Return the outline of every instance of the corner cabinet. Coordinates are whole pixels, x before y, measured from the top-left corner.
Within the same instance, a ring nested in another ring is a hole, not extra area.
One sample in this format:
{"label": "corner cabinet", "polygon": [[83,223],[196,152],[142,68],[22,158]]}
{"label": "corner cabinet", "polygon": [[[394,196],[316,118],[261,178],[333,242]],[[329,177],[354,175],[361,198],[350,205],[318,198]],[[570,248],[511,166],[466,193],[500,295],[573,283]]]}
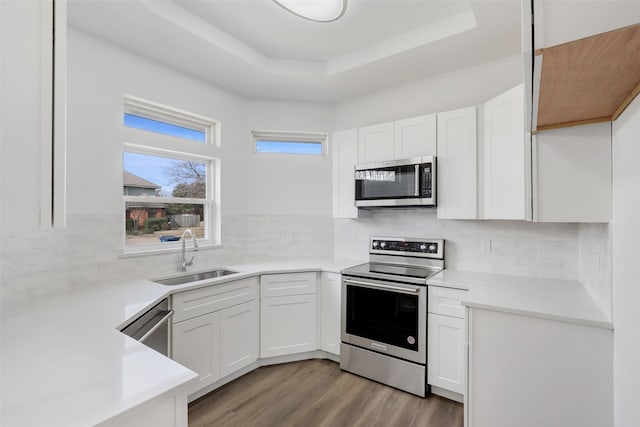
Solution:
{"label": "corner cabinet", "polygon": [[470,107],[437,114],[437,160],[438,164],[437,173],[438,198],[437,203],[437,217],[441,219],[476,219],[477,214],[477,107]]}
{"label": "corner cabinet", "polygon": [[317,273],[313,272],[289,273],[263,275],[260,279],[261,292],[260,313],[260,357],[265,358],[312,351],[317,350],[317,322],[316,291]]}
{"label": "corner cabinet", "polygon": [[[432,387],[432,392],[462,402],[465,391],[465,317],[464,308],[461,304],[461,299],[466,291],[457,289],[429,286],[428,295],[428,344],[427,381]],[[450,392],[455,394],[445,393]]]}
{"label": "corner cabinet", "polygon": [[226,376],[256,361],[258,357],[258,282],[256,277],[239,280],[178,293],[172,296],[172,306],[174,310],[172,329],[171,358],[199,374],[199,380],[189,393],[197,392]]}

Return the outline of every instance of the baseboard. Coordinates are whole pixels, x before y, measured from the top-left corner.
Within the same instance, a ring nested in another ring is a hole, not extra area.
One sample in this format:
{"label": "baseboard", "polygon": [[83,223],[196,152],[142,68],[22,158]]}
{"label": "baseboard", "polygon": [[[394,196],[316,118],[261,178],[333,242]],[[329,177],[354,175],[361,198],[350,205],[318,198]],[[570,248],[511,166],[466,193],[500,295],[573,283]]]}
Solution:
{"label": "baseboard", "polygon": [[464,395],[444,389],[435,386],[431,386],[431,393],[452,400],[456,401],[460,403],[464,403]]}

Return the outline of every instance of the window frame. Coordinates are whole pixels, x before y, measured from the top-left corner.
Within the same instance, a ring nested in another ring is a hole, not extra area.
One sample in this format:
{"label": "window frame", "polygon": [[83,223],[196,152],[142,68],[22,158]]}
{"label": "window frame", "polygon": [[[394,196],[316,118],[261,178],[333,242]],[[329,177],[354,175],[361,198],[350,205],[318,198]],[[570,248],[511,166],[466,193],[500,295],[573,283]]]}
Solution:
{"label": "window frame", "polygon": [[[126,152],[162,157],[179,160],[189,160],[205,163],[206,171],[206,194],[204,199],[149,196],[132,196],[122,195],[122,207],[121,212],[125,213],[127,202],[148,202],[152,201],[158,203],[199,204],[203,205],[204,215],[204,238],[198,238],[199,248],[220,247],[221,234],[220,193],[220,161],[219,154],[221,126],[219,121],[206,117],[127,95],[124,99],[123,110],[121,116],[123,121],[126,113],[139,115],[144,117],[194,129],[194,122],[206,133],[206,142],[202,142],[125,126],[123,122],[124,136],[121,159],[123,159],[121,170],[124,171],[124,156]],[[127,245],[126,216],[122,222],[122,246],[121,257],[137,256],[169,252],[181,251],[181,242],[161,242],[145,245]]]}
{"label": "window frame", "polygon": [[[253,144],[252,148],[255,155],[292,155],[310,157],[326,157],[328,152],[328,134],[319,132],[284,131],[260,130],[251,130]],[[257,144],[260,141],[302,143],[321,143],[321,154],[275,152],[261,152],[257,150]]]}

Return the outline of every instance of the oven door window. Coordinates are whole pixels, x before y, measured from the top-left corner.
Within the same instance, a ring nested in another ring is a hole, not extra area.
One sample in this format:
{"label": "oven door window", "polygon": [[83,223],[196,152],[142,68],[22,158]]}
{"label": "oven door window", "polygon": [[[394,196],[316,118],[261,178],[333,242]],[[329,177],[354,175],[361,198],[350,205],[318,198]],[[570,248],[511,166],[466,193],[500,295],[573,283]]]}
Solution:
{"label": "oven door window", "polygon": [[346,331],[349,334],[373,340],[382,343],[417,351],[419,343],[418,338],[418,295],[410,295],[397,292],[385,291],[350,285],[347,288],[347,308]]}
{"label": "oven door window", "polygon": [[355,172],[356,200],[362,200],[392,199],[411,198],[415,198],[420,194],[416,178],[416,165],[407,165],[394,167],[366,170],[359,170]]}

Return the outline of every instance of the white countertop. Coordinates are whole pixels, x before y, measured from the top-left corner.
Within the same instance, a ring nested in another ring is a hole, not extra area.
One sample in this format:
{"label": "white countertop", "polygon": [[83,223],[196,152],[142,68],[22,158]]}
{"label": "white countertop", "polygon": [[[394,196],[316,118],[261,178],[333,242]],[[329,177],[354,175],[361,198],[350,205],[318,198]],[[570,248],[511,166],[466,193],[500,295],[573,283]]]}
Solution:
{"label": "white countertop", "polygon": [[3,310],[1,322],[1,392],[0,425],[9,427],[16,426],[83,426],[94,425],[136,410],[139,405],[165,396],[183,394],[197,375],[181,365],[122,334],[117,328],[127,323],[151,305],[172,293],[260,274],[302,271],[324,271],[335,272],[360,262],[356,261],[315,260],[306,262],[276,262],[219,266],[242,272],[217,279],[176,286],[166,286],[146,280],[83,289],[55,295]]}
{"label": "white countertop", "polygon": [[462,298],[462,304],[469,307],[519,314],[612,329],[612,323],[597,306],[582,284],[576,281],[558,280],[465,271],[445,270],[428,280],[428,285],[456,288],[468,290]]}

